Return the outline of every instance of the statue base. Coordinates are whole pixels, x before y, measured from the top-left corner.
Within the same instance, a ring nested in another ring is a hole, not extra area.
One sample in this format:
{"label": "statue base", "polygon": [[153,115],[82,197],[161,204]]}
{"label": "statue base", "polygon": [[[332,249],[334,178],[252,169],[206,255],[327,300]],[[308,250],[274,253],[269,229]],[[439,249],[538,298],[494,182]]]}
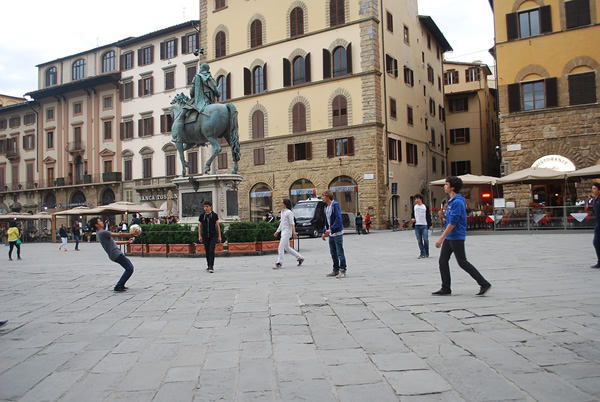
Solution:
{"label": "statue base", "polygon": [[213,206],[213,211],[218,214],[220,222],[227,223],[239,220],[238,205],[238,195],[237,188],[243,177],[236,174],[218,174],[216,175],[200,175],[174,178],[172,182],[177,186],[179,192],[178,203],[180,215],[179,223],[197,225],[199,216],[203,211],[203,203],[207,200],[212,202]]}

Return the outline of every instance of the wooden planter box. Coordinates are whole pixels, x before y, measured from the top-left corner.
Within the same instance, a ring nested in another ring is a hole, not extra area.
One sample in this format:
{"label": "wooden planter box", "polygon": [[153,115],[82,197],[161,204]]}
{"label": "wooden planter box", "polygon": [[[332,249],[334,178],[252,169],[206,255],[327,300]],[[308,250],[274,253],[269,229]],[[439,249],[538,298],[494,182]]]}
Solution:
{"label": "wooden planter box", "polygon": [[257,252],[257,242],[245,242],[241,243],[229,243],[229,253],[253,253]]}
{"label": "wooden planter box", "polygon": [[131,253],[129,254],[135,253],[137,254],[148,253],[148,245],[144,244],[127,244],[127,253]]}
{"label": "wooden planter box", "polygon": [[[269,251],[278,250],[280,240],[274,240],[270,241],[261,241],[257,242],[257,250],[260,251]],[[290,245],[293,249],[294,245],[294,241],[290,239]]]}
{"label": "wooden planter box", "polygon": [[190,254],[195,253],[195,248],[193,244],[169,244],[168,247],[169,253],[184,254]]}
{"label": "wooden planter box", "polygon": [[[196,243],[195,246],[195,253],[198,254],[205,254],[205,248],[204,244],[200,244]],[[223,243],[217,243],[215,246],[215,254],[219,253],[223,253]]]}

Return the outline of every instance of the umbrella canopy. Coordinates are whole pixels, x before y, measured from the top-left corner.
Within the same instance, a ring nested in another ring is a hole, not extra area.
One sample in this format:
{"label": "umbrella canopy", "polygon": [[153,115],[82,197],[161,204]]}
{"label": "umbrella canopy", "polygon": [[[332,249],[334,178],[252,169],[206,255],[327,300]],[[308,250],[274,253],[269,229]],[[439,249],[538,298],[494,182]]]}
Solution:
{"label": "umbrella canopy", "polygon": [[[463,185],[482,185],[489,184],[494,185],[499,178],[490,176],[480,175],[464,174],[466,175],[457,176],[462,179]],[[441,179],[433,181],[428,184],[435,186],[444,186],[446,179]]]}
{"label": "umbrella canopy", "polygon": [[591,178],[596,177],[600,177],[600,165],[596,165],[577,170],[570,172],[567,173],[567,177],[589,177]]}
{"label": "umbrella canopy", "polygon": [[142,212],[157,212],[161,209],[145,205],[136,204],[131,202],[123,201],[119,201],[107,205],[99,206],[96,208],[100,213],[105,214],[124,214]]}
{"label": "umbrella canopy", "polygon": [[550,169],[530,167],[510,174],[497,180],[497,184],[528,184],[541,183],[550,181],[563,180],[567,177],[567,173]]}
{"label": "umbrella canopy", "polygon": [[101,212],[102,211],[98,208],[92,208],[83,206],[80,206],[64,211],[55,212],[51,215],[58,216],[64,216],[77,215],[75,216],[84,215],[88,215],[97,214]]}
{"label": "umbrella canopy", "polygon": [[50,218],[46,215],[35,214],[21,213],[14,213],[10,214],[0,215],[0,220],[4,221],[11,220],[31,220],[46,219]]}

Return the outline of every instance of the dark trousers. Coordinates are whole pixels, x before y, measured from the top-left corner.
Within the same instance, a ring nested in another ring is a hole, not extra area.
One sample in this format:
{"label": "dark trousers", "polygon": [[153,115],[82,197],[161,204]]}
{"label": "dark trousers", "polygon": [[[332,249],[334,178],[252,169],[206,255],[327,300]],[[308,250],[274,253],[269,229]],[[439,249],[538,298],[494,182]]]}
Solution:
{"label": "dark trousers", "polygon": [[20,258],[20,245],[15,241],[10,241],[9,244],[9,255],[8,253],[9,258],[13,258],[12,257],[13,248],[16,247],[17,251],[17,257]]}
{"label": "dark trousers", "polygon": [[439,260],[439,266],[442,282],[442,289],[451,292],[451,280],[449,262],[450,256],[454,253],[459,266],[465,271],[481,286],[486,286],[490,285],[474,266],[467,261],[464,247],[465,241],[463,240],[444,240],[442,244]]}
{"label": "dark trousers", "polygon": [[120,287],[125,286],[125,285],[127,281],[132,275],[134,271],[134,267],[130,260],[124,255],[122,254],[114,261],[119,264],[123,267],[125,271],[118,282],[115,287]]}
{"label": "dark trousers", "polygon": [[209,237],[203,237],[203,243],[205,247],[207,266],[207,268],[213,268],[214,266],[215,254],[215,248],[217,240],[217,236],[213,236]]}
{"label": "dark trousers", "polygon": [[81,236],[79,235],[74,235],[74,239],[76,243],[75,246],[75,250],[78,250],[79,243],[81,239]]}
{"label": "dark trousers", "polygon": [[600,226],[596,225],[594,230],[593,245],[595,249],[597,257],[597,264],[600,264]]}

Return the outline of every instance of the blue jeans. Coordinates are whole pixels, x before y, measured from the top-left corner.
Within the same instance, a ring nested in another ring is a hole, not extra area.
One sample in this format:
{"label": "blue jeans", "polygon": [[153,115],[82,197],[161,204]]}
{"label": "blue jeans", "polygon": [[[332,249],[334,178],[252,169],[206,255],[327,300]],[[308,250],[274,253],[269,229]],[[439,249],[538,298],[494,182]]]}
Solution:
{"label": "blue jeans", "polygon": [[428,229],[427,225],[415,225],[415,233],[418,243],[420,251],[420,256],[429,256],[429,246],[428,233]]}
{"label": "blue jeans", "polygon": [[329,243],[330,253],[332,258],[333,264],[333,272],[339,272],[340,270],[347,271],[346,261],[343,246],[343,235],[338,236],[329,236]]}
{"label": "blue jeans", "polygon": [[122,254],[114,261],[122,266],[125,270],[115,287],[117,288],[125,286],[127,281],[132,275],[134,271],[134,267],[130,260]]}
{"label": "blue jeans", "polygon": [[75,246],[75,250],[78,250],[79,243],[81,239],[81,236],[79,235],[74,235],[74,239],[76,243]]}

